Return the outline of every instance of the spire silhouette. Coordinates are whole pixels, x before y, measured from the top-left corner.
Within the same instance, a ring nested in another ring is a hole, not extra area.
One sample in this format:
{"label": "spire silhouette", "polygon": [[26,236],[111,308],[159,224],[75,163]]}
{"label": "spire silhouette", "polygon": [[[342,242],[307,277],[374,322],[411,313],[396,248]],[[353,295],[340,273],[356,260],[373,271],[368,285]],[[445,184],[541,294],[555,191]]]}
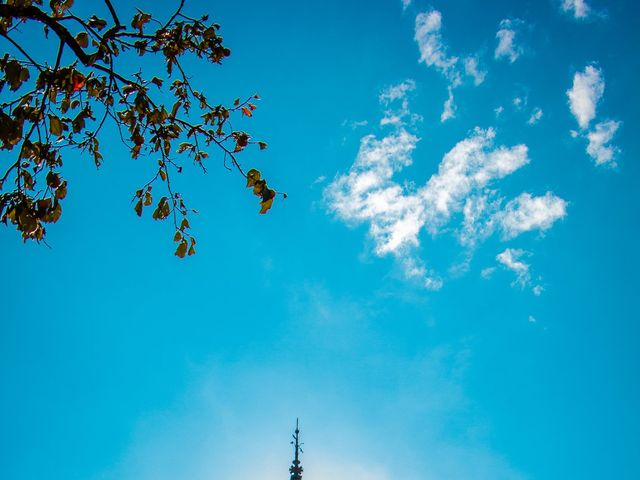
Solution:
{"label": "spire silhouette", "polygon": [[301,465],[300,458],[300,453],[302,453],[301,445],[302,445],[299,441],[299,432],[300,434],[298,418],[296,421],[296,427],[295,432],[293,436],[294,441],[290,443],[294,445],[294,459],[290,468],[289,471],[291,475],[289,480],[302,480],[302,475],[303,469]]}

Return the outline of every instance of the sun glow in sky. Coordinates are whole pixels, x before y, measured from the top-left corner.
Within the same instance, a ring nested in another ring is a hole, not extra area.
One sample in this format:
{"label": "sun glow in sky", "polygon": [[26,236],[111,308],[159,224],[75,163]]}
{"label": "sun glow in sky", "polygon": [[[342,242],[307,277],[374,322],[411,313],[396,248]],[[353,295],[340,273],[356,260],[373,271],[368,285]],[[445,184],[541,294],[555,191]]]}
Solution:
{"label": "sun glow in sky", "polygon": [[[291,458],[290,434],[300,416],[306,480],[640,479],[640,405],[639,303],[640,163],[638,79],[640,67],[639,3],[629,0],[528,0],[232,1],[188,0],[192,14],[208,13],[219,23],[232,56],[221,66],[190,63],[197,87],[223,103],[258,91],[262,100],[244,127],[270,148],[244,153],[243,165],[260,169],[275,187],[290,194],[264,216],[239,175],[225,170],[212,153],[206,175],[188,167],[176,182],[198,214],[190,220],[198,239],[198,254],[182,261],[174,257],[170,226],[134,215],[130,196],[147,178],[154,159],[130,160],[118,141],[104,140],[104,164],[98,172],[87,157],[68,156],[65,166],[71,185],[62,221],[48,228],[48,247],[22,243],[10,228],[1,228],[4,303],[0,313],[0,479],[190,480],[286,479]],[[176,7],[172,0],[117,2],[128,13],[136,6],[162,16]]]}

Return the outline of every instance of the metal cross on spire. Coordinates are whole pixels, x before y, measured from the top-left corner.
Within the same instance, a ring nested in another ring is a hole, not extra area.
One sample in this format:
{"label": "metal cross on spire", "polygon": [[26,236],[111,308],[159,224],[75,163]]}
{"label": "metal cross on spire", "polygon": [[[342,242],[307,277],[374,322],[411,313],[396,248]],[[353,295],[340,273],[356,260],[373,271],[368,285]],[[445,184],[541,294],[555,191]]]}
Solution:
{"label": "metal cross on spire", "polygon": [[298,418],[296,420],[296,427],[295,432],[293,436],[294,441],[290,443],[294,445],[295,450],[294,459],[290,468],[289,471],[291,474],[290,480],[302,480],[302,475],[303,469],[301,465],[299,453],[303,453],[301,447],[302,443],[300,443],[299,438],[299,432],[300,434]]}

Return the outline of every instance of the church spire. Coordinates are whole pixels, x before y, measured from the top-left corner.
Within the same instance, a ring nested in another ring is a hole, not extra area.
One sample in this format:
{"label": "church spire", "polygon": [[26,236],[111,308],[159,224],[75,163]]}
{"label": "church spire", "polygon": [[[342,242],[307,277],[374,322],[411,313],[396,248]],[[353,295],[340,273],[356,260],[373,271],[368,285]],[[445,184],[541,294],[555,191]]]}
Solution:
{"label": "church spire", "polygon": [[298,419],[296,421],[296,429],[293,436],[294,440],[290,443],[294,445],[295,450],[294,459],[291,466],[289,470],[291,474],[290,480],[302,480],[302,475],[303,469],[301,465],[300,458],[300,453],[302,453],[301,445],[302,445],[299,441],[299,432],[300,434]]}

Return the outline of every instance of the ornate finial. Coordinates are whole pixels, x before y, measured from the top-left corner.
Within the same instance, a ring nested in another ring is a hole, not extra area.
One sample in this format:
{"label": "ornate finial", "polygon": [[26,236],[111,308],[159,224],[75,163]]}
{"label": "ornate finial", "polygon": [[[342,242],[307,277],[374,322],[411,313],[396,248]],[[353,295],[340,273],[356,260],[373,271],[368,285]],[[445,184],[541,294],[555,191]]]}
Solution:
{"label": "ornate finial", "polygon": [[303,469],[299,458],[299,454],[302,453],[301,445],[302,445],[299,441],[299,432],[300,434],[298,418],[296,421],[296,428],[293,436],[294,440],[290,443],[294,445],[295,450],[294,455],[294,459],[291,466],[289,470],[291,474],[290,480],[302,480],[302,475]]}

